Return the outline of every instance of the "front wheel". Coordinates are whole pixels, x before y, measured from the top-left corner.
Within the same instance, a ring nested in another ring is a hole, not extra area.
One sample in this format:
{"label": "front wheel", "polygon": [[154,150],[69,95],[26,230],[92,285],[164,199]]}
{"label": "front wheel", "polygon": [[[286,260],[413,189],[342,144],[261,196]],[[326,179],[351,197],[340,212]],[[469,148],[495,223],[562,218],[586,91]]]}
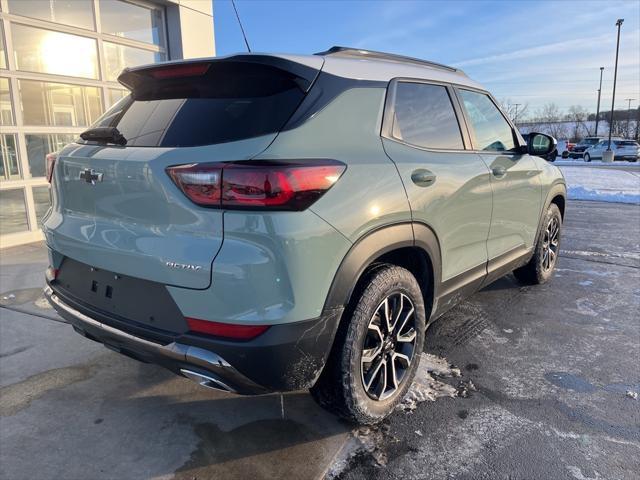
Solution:
{"label": "front wheel", "polygon": [[587,153],[585,153],[584,156],[584,161],[587,162],[591,162],[591,158],[589,154]]}
{"label": "front wheel", "polygon": [[384,265],[375,270],[369,277],[365,288],[345,315],[338,330],[330,357],[319,379],[311,390],[311,394],[322,407],[346,419],[361,424],[376,424],[389,415],[403,398],[412,382],[419,363],[424,340],[426,320],[424,303],[420,287],[414,276],[406,269],[391,265]]}
{"label": "front wheel", "polygon": [[517,269],[513,272],[516,278],[520,281],[527,284],[541,284],[546,282],[552,277],[557,262],[560,249],[560,243],[562,223],[562,218],[558,205],[552,204],[548,208],[543,223],[543,229],[540,234],[531,259],[526,265]]}

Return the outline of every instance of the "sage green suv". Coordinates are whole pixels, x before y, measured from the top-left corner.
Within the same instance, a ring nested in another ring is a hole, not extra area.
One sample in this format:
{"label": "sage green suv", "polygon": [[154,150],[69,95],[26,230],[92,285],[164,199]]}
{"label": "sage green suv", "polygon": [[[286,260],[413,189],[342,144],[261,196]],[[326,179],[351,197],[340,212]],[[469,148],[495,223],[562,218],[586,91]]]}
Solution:
{"label": "sage green suv", "polygon": [[161,365],[204,386],[241,394],[309,389],[322,406],[358,423],[376,423],[391,413],[407,391],[416,372],[427,326],[459,301],[512,270],[523,283],[542,283],[551,278],[557,259],[567,191],[560,171],[541,158],[556,148],[553,137],[530,133],[527,144],[488,92],[457,69],[427,61],[376,52],[336,47],[311,56],[248,54],[158,64],[124,70],[118,80],[130,91],[74,143],[47,158],[53,205],[43,224],[50,257],[46,294],[52,305],[80,334],[132,358]]}

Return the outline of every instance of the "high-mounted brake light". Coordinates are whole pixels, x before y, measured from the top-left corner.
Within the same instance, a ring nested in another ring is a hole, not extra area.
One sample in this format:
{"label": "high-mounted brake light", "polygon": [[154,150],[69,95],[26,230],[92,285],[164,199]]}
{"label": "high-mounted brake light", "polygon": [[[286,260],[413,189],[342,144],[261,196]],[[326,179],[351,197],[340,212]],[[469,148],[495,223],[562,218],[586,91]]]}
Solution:
{"label": "high-mounted brake light", "polygon": [[250,340],[264,333],[270,326],[266,325],[248,325],[230,324],[190,318],[186,318],[189,330],[196,333],[200,333],[236,340]]}
{"label": "high-mounted brake light", "polygon": [[148,71],[149,75],[156,79],[161,79],[180,78],[204,75],[208,70],[211,64],[205,63],[196,63],[194,64],[181,64],[164,66],[153,68]]}
{"label": "high-mounted brake light", "polygon": [[52,183],[54,169],[56,160],[57,160],[57,153],[50,153],[45,156],[46,167],[46,176],[49,183]]}
{"label": "high-mounted brake light", "polygon": [[294,162],[277,162],[263,161],[195,164],[175,166],[167,169],[168,174],[189,199],[198,205],[231,209],[305,210],[323,195],[340,177],[346,168],[344,164],[333,160],[318,160],[314,159]]}

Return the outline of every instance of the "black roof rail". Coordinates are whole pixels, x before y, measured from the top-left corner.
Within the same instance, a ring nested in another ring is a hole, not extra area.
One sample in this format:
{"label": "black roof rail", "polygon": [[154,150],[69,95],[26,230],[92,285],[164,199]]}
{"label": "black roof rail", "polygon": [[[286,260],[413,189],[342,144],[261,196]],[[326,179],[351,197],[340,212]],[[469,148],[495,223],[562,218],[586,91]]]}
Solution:
{"label": "black roof rail", "polygon": [[360,57],[367,58],[396,61],[421,65],[446,70],[453,72],[460,72],[459,70],[453,67],[434,62],[406,56],[382,52],[348,47],[334,46],[325,51],[315,53],[315,55],[327,56],[328,55],[339,55]]}

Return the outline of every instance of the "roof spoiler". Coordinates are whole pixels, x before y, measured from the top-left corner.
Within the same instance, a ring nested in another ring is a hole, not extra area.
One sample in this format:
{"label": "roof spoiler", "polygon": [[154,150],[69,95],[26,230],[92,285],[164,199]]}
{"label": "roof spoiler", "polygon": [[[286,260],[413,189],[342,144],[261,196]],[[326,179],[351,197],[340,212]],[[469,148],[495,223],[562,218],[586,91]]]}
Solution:
{"label": "roof spoiler", "polygon": [[165,62],[129,68],[125,68],[118,77],[118,82],[130,90],[134,91],[150,81],[182,81],[186,78],[192,78],[206,75],[216,65],[224,63],[243,63],[265,65],[291,73],[296,77],[296,82],[304,94],[308,92],[319,73],[323,62],[320,62],[317,68],[282,57],[269,55],[255,54],[241,54],[223,57]]}

